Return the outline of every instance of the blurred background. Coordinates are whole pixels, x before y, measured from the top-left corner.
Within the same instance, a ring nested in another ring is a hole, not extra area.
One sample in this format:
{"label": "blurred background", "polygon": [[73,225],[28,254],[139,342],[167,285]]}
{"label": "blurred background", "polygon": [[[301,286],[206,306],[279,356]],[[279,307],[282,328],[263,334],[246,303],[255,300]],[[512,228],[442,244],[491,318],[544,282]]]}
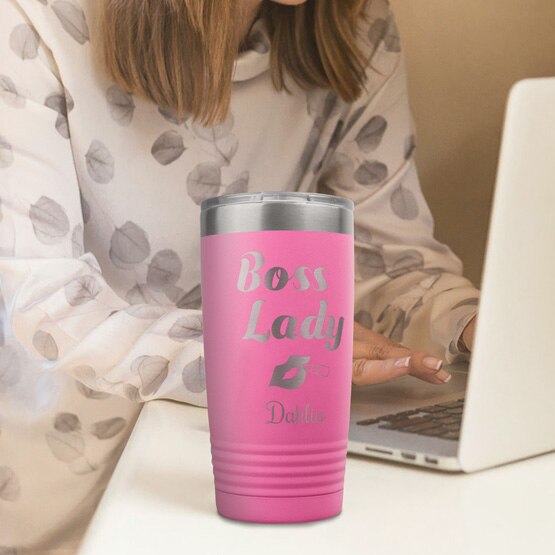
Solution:
{"label": "blurred background", "polygon": [[[408,67],[409,88],[417,135],[417,162],[422,187],[435,219],[435,235],[441,241],[448,244],[464,263],[464,274],[480,287],[492,197],[495,180],[506,99],[511,85],[518,80],[529,77],[555,76],[555,0],[390,0],[395,12]],[[523,183],[522,187],[533,187],[533,183]]]}

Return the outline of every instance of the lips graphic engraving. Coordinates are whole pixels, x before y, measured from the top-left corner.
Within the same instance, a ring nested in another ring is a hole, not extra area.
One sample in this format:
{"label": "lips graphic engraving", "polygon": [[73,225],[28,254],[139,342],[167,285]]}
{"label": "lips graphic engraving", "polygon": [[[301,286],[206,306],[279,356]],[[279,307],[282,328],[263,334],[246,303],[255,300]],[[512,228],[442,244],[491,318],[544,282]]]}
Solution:
{"label": "lips graphic engraving", "polygon": [[[306,376],[306,370],[303,366],[310,360],[310,356],[299,356],[291,355],[286,362],[275,367],[270,382],[269,386],[276,386],[288,389],[295,389],[299,387],[304,383]],[[290,378],[284,378],[288,371],[297,367],[297,372]]]}

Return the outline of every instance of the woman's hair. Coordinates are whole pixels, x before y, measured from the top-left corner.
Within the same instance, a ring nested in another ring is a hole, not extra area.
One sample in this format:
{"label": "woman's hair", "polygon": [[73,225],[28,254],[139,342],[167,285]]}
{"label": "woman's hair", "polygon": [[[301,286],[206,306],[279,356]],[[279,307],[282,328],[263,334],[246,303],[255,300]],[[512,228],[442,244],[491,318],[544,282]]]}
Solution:
{"label": "woman's hair", "polygon": [[[121,89],[154,102],[161,108],[174,111],[178,117],[188,114],[207,125],[221,122],[228,113],[231,94],[233,65],[238,53],[237,23],[242,15],[243,0],[102,0],[96,4],[96,27],[100,67]],[[271,75],[275,89],[290,92],[285,83],[285,72],[304,90],[314,87],[330,88],[347,102],[355,100],[364,88],[366,59],[358,47],[358,24],[368,0],[310,0],[298,6],[287,6],[264,0],[260,14],[266,24],[271,42]]]}

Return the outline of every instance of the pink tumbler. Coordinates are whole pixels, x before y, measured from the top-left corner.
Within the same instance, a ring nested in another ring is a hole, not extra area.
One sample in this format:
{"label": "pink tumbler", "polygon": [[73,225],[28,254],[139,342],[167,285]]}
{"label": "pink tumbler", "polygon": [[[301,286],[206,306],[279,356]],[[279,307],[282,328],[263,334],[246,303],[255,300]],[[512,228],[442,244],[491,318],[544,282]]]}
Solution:
{"label": "pink tumbler", "polygon": [[236,520],[270,523],[303,522],[333,517],[341,512],[348,437],[352,373],[354,285],[353,201],[327,194],[292,192],[260,192],[223,195],[201,202],[201,282],[208,413],[217,513]]}

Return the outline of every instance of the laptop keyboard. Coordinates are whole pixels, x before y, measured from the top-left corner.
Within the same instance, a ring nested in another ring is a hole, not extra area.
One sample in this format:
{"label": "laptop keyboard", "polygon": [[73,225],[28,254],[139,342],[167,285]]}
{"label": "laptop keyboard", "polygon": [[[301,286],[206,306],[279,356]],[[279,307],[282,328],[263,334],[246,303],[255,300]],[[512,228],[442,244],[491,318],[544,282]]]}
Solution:
{"label": "laptop keyboard", "polygon": [[357,421],[358,425],[365,425],[378,424],[378,428],[429,436],[434,436],[452,440],[458,440],[459,436],[464,404],[464,399],[458,399],[454,401],[431,405],[384,416]]}

